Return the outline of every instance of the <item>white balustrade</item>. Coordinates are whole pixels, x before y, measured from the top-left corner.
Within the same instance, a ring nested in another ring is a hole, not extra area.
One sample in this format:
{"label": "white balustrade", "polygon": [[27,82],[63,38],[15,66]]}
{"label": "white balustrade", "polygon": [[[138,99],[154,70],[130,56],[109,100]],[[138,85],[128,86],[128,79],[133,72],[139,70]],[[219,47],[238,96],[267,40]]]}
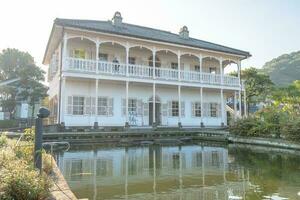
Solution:
{"label": "white balustrade", "polygon": [[151,78],[153,75],[153,68],[148,66],[137,65],[129,64],[128,66],[128,70],[129,76],[134,77],[142,77]]}
{"label": "white balustrade", "polygon": [[178,80],[178,70],[165,68],[157,68],[159,67],[155,68],[155,76],[157,79],[168,80]]}
{"label": "white balustrade", "polygon": [[95,72],[96,70],[96,60],[83,59],[77,58],[67,58],[66,61],[67,66],[67,70],[72,70],[86,72]]}
{"label": "white balustrade", "polygon": [[186,71],[181,71],[181,80],[189,82],[201,82],[201,74],[200,72]]}
{"label": "white balustrade", "polygon": [[[85,72],[96,72],[96,67],[98,66],[98,73],[103,74],[119,76],[126,76],[126,64],[120,63],[116,63],[104,61],[98,61],[98,65],[96,60],[92,60],[76,58],[66,58],[66,70]],[[195,71],[180,71],[180,81],[187,82],[193,82],[206,84],[217,85],[221,85],[221,75],[217,74],[207,73],[202,73]],[[144,78],[153,79],[153,68],[148,66],[128,64],[128,77]],[[156,67],[155,70],[155,75],[156,79],[163,80],[168,80],[177,81],[179,77],[178,76],[178,70],[160,67]],[[223,75],[223,85],[228,86],[239,87],[239,81],[237,77]]]}
{"label": "white balustrade", "polygon": [[102,61],[98,61],[98,72],[101,73],[107,74],[116,75],[126,76],[126,64],[115,63],[111,62]]}

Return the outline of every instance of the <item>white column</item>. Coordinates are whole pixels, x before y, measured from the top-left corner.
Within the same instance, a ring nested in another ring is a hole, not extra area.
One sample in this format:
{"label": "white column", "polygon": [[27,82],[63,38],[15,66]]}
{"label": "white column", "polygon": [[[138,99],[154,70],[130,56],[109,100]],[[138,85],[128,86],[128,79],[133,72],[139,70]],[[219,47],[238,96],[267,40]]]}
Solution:
{"label": "white column", "polygon": [[[95,122],[98,122],[98,76],[95,81]],[[98,39],[97,38],[96,45],[96,74],[98,74],[99,64],[99,49],[100,43]]]}
{"label": "white column", "polygon": [[220,92],[221,98],[221,124],[224,125],[224,97],[223,90],[222,88]]}
{"label": "white column", "polygon": [[224,79],[223,74],[223,69],[222,62],[223,64],[223,60],[222,56],[219,60],[220,64],[220,73],[221,81],[221,85],[223,85],[223,77]]}
{"label": "white column", "polygon": [[241,98],[242,100],[241,95],[241,62],[239,61],[237,62],[238,70],[238,75],[239,85],[240,87],[238,92],[239,98],[238,96],[239,108],[239,117],[241,117],[242,113],[242,106],[241,102],[242,104]]}
{"label": "white column", "polygon": [[178,85],[178,110],[179,108],[178,115],[179,113],[178,119],[178,123],[181,123],[181,85]]}
{"label": "white column", "polygon": [[96,45],[96,74],[98,74],[99,64],[99,49],[100,43],[98,39],[97,38]]}
{"label": "white column", "polygon": [[129,45],[127,42],[126,51],[126,76],[129,76],[129,48],[130,50]]}
{"label": "white column", "polygon": [[64,122],[65,108],[65,94],[64,96],[65,91],[66,79],[65,77],[61,77],[62,79],[61,92],[60,107],[60,123],[63,122]]}
{"label": "white column", "polygon": [[247,107],[246,94],[246,90],[244,87],[244,116],[247,117]]}
{"label": "white column", "polygon": [[153,83],[153,105],[152,103],[153,107],[152,105],[153,113],[152,111],[153,115],[152,118],[153,116],[153,121],[152,125],[156,125],[156,85],[157,84]]}
{"label": "white column", "polygon": [[236,122],[237,119],[237,93],[238,92],[234,91],[234,102],[233,100],[234,106],[234,118]]}
{"label": "white column", "polygon": [[152,60],[153,63],[152,66],[153,64],[152,70],[153,68],[153,79],[157,78],[156,77],[156,73],[155,75],[156,71],[155,73],[156,69],[155,71],[156,67],[155,65],[156,61],[155,63],[156,59],[156,48],[154,47],[152,51],[153,62]]}
{"label": "white column", "polygon": [[200,71],[199,69],[200,73],[200,81],[202,84],[202,56],[200,53],[199,58],[199,65]]}
{"label": "white column", "polygon": [[62,58],[63,60],[62,65],[63,63],[62,67],[62,71],[64,71],[67,67],[67,61],[66,63],[67,55],[67,44],[68,38],[67,33],[64,33],[63,42],[63,53]]}
{"label": "white column", "polygon": [[98,86],[99,82],[98,84],[98,78],[96,78],[95,83],[95,122],[98,122]]}
{"label": "white column", "polygon": [[126,81],[126,106],[125,104],[126,108],[126,123],[129,123],[128,106],[129,100],[128,101],[129,96],[128,98],[129,92],[129,83],[130,82]]}
{"label": "white column", "polygon": [[237,71],[239,83],[240,86],[241,84],[241,63],[239,60],[237,63]]}
{"label": "white column", "polygon": [[178,79],[180,82],[181,78],[181,68],[180,63],[181,62],[180,59],[181,54],[180,56],[180,51],[178,51],[178,56],[177,54],[178,58]]}
{"label": "white column", "polygon": [[201,113],[201,120],[200,118],[201,122],[201,125],[203,125],[203,114],[204,114],[203,110],[204,112],[203,108],[204,110],[203,105],[203,89],[201,86],[200,91],[200,99]]}

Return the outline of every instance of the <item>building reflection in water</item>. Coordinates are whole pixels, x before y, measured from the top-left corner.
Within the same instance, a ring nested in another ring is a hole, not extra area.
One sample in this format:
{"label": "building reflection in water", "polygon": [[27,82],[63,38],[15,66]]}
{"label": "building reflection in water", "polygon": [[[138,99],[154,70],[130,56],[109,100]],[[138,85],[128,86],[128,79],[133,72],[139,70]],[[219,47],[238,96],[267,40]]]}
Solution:
{"label": "building reflection in water", "polygon": [[186,146],[164,146],[153,145],[141,147],[102,147],[95,150],[72,150],[68,152],[58,154],[58,164],[71,188],[80,198],[99,199],[174,199],[230,199],[229,196],[233,195],[245,198],[245,192],[249,184],[248,183],[246,174],[242,168],[237,168],[229,171],[231,167],[229,162],[227,149],[220,147],[210,147],[194,145]]}

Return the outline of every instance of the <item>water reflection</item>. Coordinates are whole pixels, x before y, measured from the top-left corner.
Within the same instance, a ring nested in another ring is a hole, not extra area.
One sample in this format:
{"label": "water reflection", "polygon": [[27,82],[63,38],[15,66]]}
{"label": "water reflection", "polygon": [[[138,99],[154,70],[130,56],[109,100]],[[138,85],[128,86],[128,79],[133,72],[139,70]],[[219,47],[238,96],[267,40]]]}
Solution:
{"label": "water reflection", "polygon": [[[277,193],[283,194],[291,199],[297,199],[297,186],[300,187],[300,180],[299,166],[295,168],[291,163],[293,174],[298,176],[296,186],[291,185],[289,188],[296,195],[292,195],[288,192],[279,191],[284,187],[277,184],[282,184],[281,178],[277,176],[278,172],[285,174],[281,169],[286,159],[280,155],[278,156],[282,159],[280,164],[277,157],[270,160],[268,153],[262,153],[252,152],[247,149],[235,147],[231,148],[207,145],[160,146],[155,145],[150,146],[136,147],[93,147],[72,149],[68,152],[61,152],[57,154],[58,164],[67,181],[74,192],[79,198],[100,199],[181,199],[193,200],[204,199],[262,199]],[[287,156],[285,157],[299,165],[299,158],[295,157],[296,161]],[[268,174],[268,166],[272,171]]]}

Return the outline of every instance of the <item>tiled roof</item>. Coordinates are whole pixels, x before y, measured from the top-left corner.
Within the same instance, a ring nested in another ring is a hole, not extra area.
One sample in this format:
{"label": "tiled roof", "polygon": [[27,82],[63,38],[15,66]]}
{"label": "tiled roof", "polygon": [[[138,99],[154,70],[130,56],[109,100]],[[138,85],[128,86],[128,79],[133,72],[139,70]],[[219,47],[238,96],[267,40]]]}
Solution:
{"label": "tiled roof", "polygon": [[247,57],[251,56],[249,52],[244,51],[224,46],[205,41],[193,38],[183,39],[177,34],[166,31],[135,25],[126,23],[122,23],[121,27],[113,25],[111,21],[105,21],[85,20],[69,19],[65,19],[57,18],[55,20],[55,24],[58,25],[69,27],[84,29],[93,31],[109,33],[127,36],[145,39],[164,42],[182,45],[199,48],[227,53],[241,55]]}

